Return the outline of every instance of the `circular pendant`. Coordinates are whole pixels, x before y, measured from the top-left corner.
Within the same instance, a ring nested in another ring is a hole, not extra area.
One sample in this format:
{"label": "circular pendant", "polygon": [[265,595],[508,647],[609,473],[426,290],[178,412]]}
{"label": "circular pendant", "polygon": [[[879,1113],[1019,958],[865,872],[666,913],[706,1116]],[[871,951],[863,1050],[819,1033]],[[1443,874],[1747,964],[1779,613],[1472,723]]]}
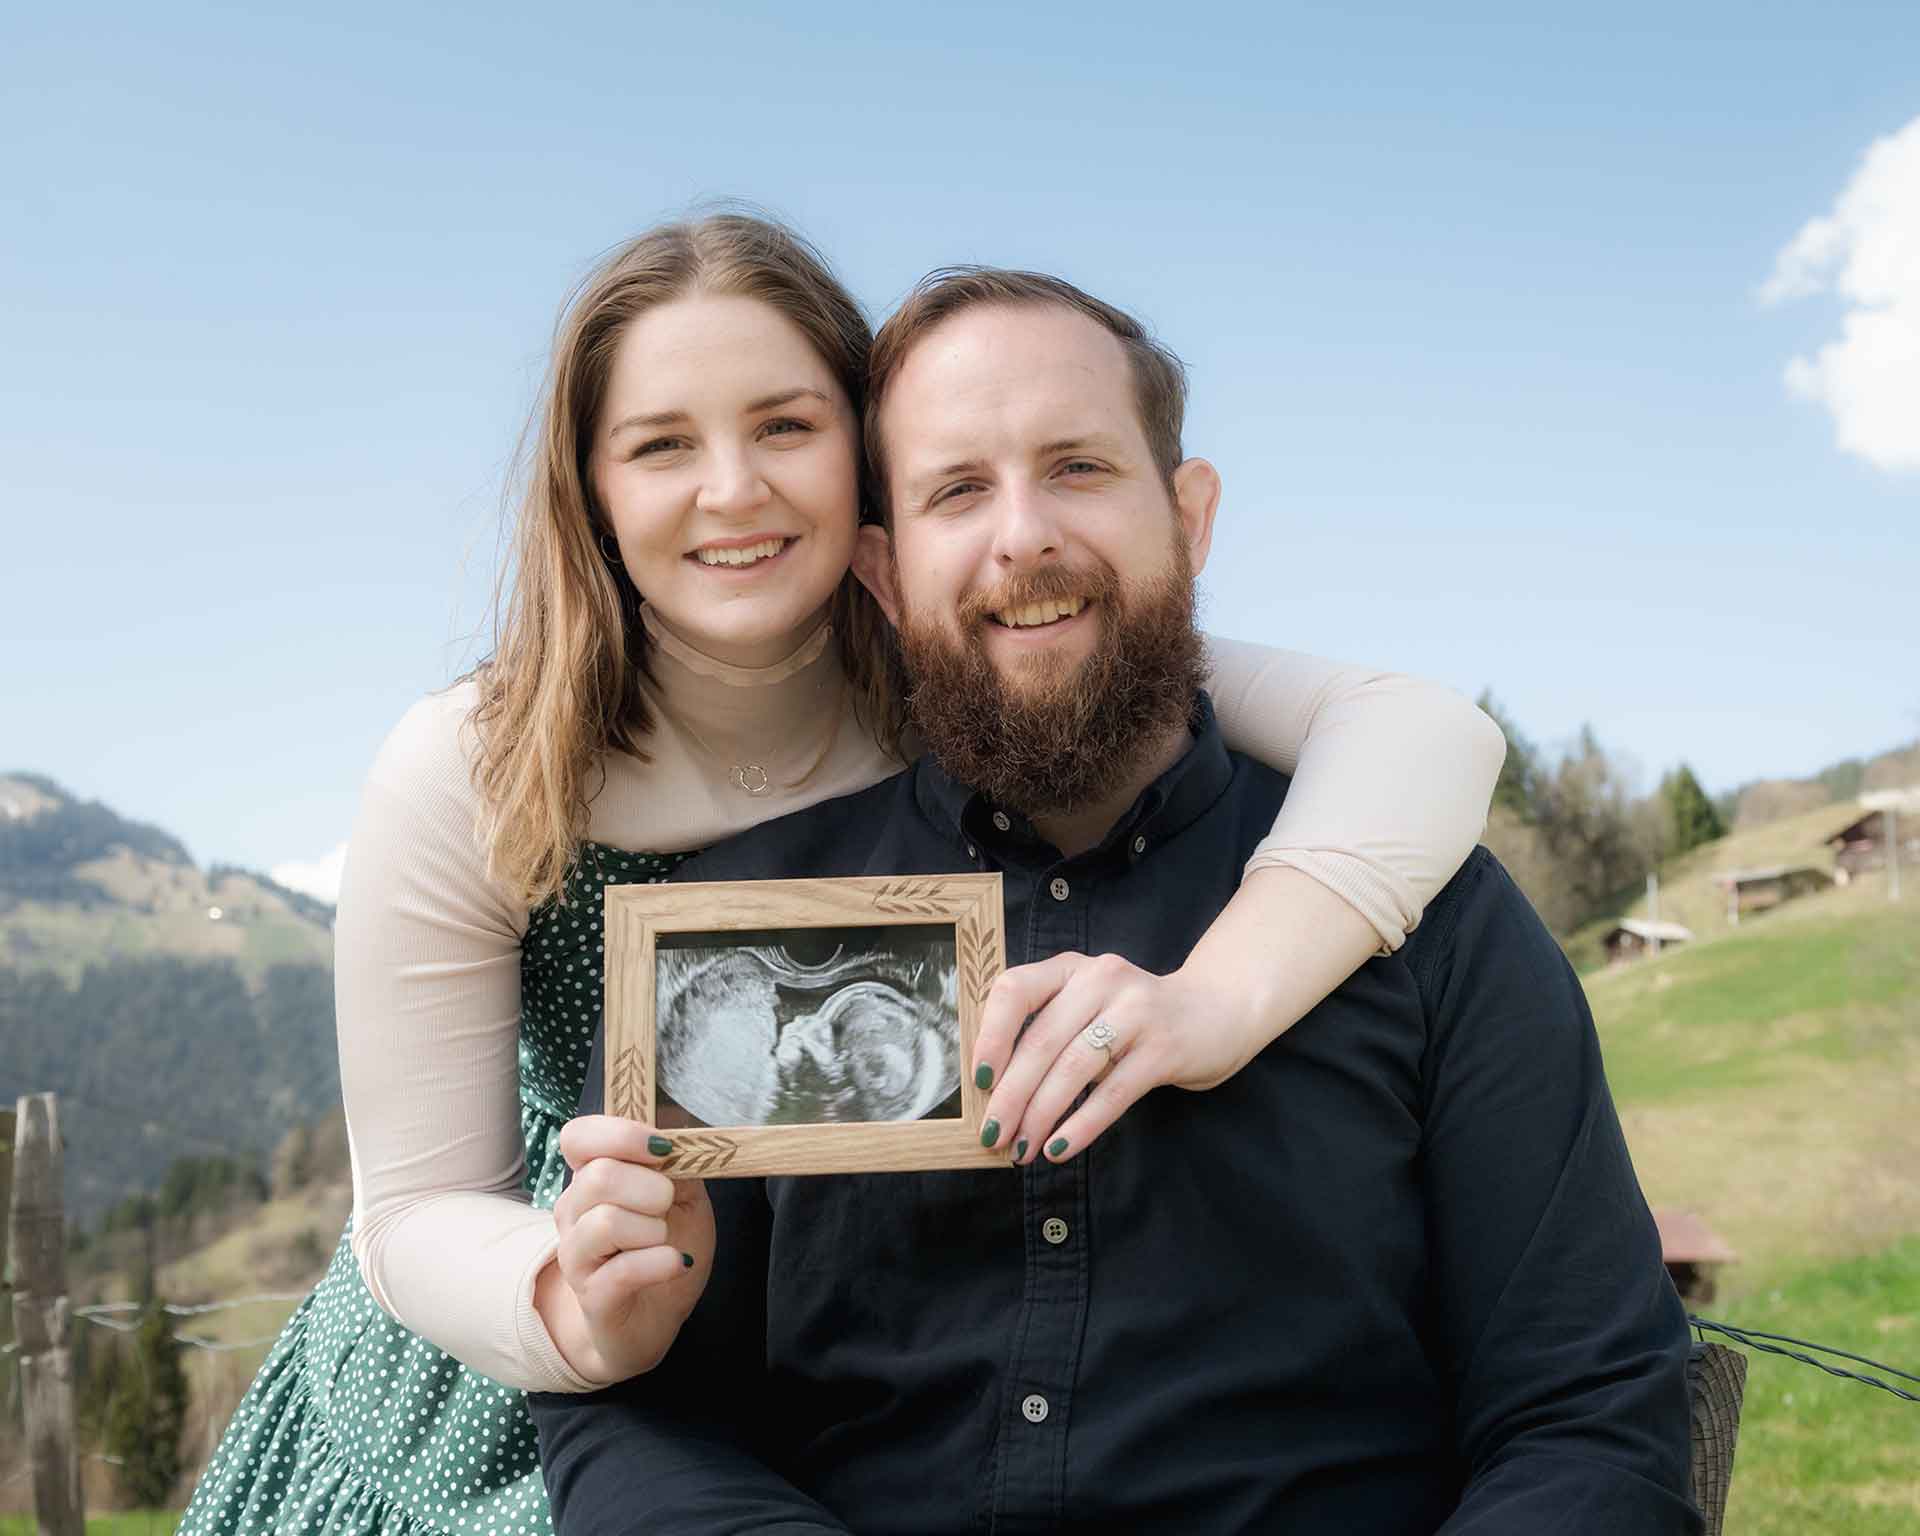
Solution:
{"label": "circular pendant", "polygon": [[770,778],[765,768],[757,764],[735,765],[732,771],[732,781],[737,788],[752,796],[763,796],[770,788]]}

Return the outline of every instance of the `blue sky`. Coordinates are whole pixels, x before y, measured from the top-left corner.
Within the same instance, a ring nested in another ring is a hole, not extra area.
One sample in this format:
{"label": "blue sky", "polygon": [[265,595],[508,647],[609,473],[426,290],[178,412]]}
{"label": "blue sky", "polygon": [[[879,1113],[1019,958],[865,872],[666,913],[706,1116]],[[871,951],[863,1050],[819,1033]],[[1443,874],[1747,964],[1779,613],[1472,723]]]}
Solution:
{"label": "blue sky", "polygon": [[[1194,370],[1188,446],[1219,464],[1228,488],[1205,589],[1214,630],[1493,688],[1531,736],[1552,745],[1588,722],[1652,776],[1684,757],[1712,788],[1885,748],[1920,732],[1920,128],[1863,170],[1869,147],[1920,121],[1920,11],[1910,5],[1514,7],[972,5],[312,8],[305,18],[237,6],[44,7],[10,21],[0,60],[0,552],[0,651],[7,657],[0,768],[31,768],[181,834],[198,857],[268,867],[321,857],[347,835],[364,767],[404,707],[481,656],[507,469],[560,298],[604,247],[702,197],[744,196],[786,214],[820,242],[877,317],[929,266],[966,259],[1049,268],[1145,315]],[[1822,356],[1864,322],[1882,341]]]}

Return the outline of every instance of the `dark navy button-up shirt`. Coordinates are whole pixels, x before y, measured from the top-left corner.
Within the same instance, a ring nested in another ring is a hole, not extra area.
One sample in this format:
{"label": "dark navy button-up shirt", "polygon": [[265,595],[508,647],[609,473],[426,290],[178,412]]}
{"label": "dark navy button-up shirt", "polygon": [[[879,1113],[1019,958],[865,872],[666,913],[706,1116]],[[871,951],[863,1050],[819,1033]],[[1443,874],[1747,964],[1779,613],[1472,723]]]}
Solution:
{"label": "dark navy button-up shirt", "polygon": [[[1400,953],[1375,959],[1233,1078],[1206,1094],[1156,1089],[1073,1162],[1011,1170],[711,1182],[721,1238],[708,1291],[660,1369],[600,1394],[530,1397],[559,1533],[993,1532],[1368,1533],[1688,1532],[1686,1328],[1609,1099],[1589,1010],[1562,954],[1495,861],[1482,849],[1439,896]],[[1065,859],[1009,808],[990,805],[928,761],[866,792],[780,819],[682,866],[682,879],[938,873],[988,867],[1003,872],[1009,964],[1070,950],[1117,953],[1155,972],[1176,969],[1229,898],[1285,795],[1285,779],[1225,750],[1203,698],[1191,751],[1146,791],[1097,849]],[[596,1051],[581,1108],[600,1110],[602,1066]]]}

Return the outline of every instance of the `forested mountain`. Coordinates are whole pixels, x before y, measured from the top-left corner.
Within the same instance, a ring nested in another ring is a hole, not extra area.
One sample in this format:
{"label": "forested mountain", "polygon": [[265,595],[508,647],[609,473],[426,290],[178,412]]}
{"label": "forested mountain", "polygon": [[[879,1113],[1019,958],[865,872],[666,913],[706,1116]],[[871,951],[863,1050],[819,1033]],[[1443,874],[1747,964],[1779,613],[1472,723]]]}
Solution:
{"label": "forested mountain", "polygon": [[202,872],[176,838],[94,802],[80,803],[47,778],[17,773],[0,778],[0,1103],[32,1090],[60,1093],[70,1219],[88,1223],[129,1194],[157,1189],[168,1165],[185,1156],[228,1156],[260,1168],[287,1130],[325,1114],[339,1097],[332,1019],[331,908],[249,872],[222,866]]}

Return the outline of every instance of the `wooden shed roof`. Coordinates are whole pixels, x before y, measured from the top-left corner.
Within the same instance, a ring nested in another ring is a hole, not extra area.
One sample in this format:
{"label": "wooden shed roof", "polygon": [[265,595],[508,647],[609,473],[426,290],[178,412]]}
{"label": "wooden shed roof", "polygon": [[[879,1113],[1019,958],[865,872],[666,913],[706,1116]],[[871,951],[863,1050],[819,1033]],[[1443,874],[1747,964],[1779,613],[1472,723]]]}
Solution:
{"label": "wooden shed roof", "polygon": [[1781,864],[1769,866],[1718,872],[1711,877],[1719,885],[1741,885],[1777,879],[1796,874],[1808,874],[1824,882],[1831,882],[1833,877],[1829,871],[1816,865],[1802,864]]}
{"label": "wooden shed roof", "polygon": [[1738,1254],[1691,1211],[1675,1208],[1654,1208],[1653,1213],[1660,1236],[1664,1263],[1730,1262],[1737,1260]]}
{"label": "wooden shed roof", "polygon": [[1623,931],[1643,940],[1656,940],[1660,942],[1690,942],[1694,937],[1692,931],[1679,923],[1631,918],[1623,918],[1606,935],[1609,940]]}

